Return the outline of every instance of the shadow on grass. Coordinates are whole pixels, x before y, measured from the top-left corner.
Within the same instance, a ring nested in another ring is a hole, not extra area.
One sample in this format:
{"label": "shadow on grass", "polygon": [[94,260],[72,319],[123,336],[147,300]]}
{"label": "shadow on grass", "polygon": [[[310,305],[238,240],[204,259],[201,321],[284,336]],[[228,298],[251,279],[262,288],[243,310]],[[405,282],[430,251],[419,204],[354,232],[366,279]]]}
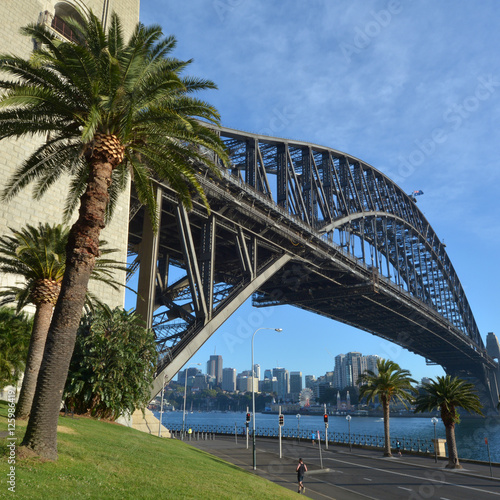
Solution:
{"label": "shadow on grass", "polygon": [[252,473],[240,467],[207,452],[194,447],[191,447],[193,454],[197,454],[211,461],[219,464],[223,464],[231,469],[239,471],[252,476],[254,475]]}

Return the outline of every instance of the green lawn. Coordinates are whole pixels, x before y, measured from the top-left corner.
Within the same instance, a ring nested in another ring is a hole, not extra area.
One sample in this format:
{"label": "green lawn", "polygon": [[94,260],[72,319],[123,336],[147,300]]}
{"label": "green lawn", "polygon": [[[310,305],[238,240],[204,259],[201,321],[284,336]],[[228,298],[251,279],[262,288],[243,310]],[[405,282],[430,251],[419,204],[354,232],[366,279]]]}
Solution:
{"label": "green lawn", "polygon": [[[115,424],[77,417],[73,418],[59,418],[58,446],[59,458],[57,462],[43,462],[35,457],[16,461],[16,489],[12,496],[18,499],[64,499],[71,498],[114,499],[221,499],[276,499],[296,497],[296,493],[248,473],[218,458],[191,447],[180,441],[160,438]],[[1,438],[0,481],[0,498],[9,498],[8,486],[5,479],[8,468],[5,457],[7,451],[5,438]],[[7,405],[0,401],[0,431],[7,430]],[[19,444],[27,423],[17,422],[16,429]]]}

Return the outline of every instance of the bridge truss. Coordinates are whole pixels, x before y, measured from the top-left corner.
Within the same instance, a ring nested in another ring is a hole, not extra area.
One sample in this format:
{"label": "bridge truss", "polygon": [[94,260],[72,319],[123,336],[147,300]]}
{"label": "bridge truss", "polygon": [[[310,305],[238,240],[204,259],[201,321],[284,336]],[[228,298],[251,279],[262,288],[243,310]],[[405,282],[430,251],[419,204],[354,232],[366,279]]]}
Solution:
{"label": "bridge truss", "polygon": [[157,236],[152,233],[143,209],[132,203],[130,226],[130,248],[140,259],[139,297],[137,308],[155,329],[160,355],[158,373],[153,392],[158,393],[164,380],[170,380],[194,353],[241,304],[251,296],[255,307],[289,304],[343,322],[387,339],[440,365],[448,372],[475,380],[483,400],[492,406],[498,401],[497,362],[488,356],[463,288],[442,243],[411,197],[381,172],[359,159],[332,149],[308,143],[256,135],[221,127],[220,133],[230,152],[231,166],[218,179],[200,170],[200,178],[212,207],[210,214],[199,204],[188,214],[178,203],[174,192],[167,186],[158,184],[161,228]]}

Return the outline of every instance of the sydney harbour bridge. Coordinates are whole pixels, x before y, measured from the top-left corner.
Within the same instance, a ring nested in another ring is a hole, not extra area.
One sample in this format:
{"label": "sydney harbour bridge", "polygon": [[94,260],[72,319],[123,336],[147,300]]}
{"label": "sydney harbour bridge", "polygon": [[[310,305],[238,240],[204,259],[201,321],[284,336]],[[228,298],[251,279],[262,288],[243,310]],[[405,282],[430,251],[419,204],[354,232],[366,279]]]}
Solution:
{"label": "sydney harbour bridge", "polygon": [[157,183],[160,229],[155,235],[142,207],[132,199],[130,213],[129,246],[140,262],[137,309],[155,330],[160,358],[152,394],[156,395],[217,329],[250,297],[257,308],[287,304],[345,323],[393,342],[443,367],[446,372],[475,382],[484,405],[496,409],[499,391],[497,379],[499,350],[495,335],[489,334],[486,349],[460,281],[442,243],[418,207],[415,200],[381,172],[359,159],[328,147],[220,128],[220,135],[230,152],[231,164],[218,178],[200,167],[199,177],[211,207],[210,213],[198,202],[189,213],[179,204],[175,193],[169,186]]}

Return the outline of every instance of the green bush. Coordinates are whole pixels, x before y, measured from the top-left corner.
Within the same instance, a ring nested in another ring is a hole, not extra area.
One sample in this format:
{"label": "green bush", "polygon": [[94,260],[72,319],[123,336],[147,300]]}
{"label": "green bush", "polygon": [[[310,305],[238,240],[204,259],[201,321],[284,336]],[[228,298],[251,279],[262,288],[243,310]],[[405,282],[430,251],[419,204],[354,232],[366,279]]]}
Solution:
{"label": "green bush", "polygon": [[77,413],[112,419],[116,418],[125,412],[132,412],[137,408],[144,408],[150,400],[150,390],[156,365],[157,355],[153,333],[146,329],[141,318],[133,312],[117,308],[111,310],[107,307],[100,307],[83,318],[80,326],[65,388],[65,397],[66,405]]}

